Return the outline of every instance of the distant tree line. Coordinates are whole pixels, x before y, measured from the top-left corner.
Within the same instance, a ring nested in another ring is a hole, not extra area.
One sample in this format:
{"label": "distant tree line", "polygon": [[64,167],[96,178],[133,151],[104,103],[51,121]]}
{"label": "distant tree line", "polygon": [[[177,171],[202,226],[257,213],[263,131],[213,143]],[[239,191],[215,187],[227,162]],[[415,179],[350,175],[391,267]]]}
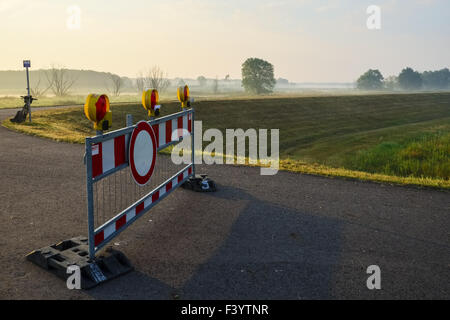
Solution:
{"label": "distant tree line", "polygon": [[[76,70],[53,64],[47,69],[32,70],[30,73],[30,89],[33,97],[40,98],[50,94],[59,97],[67,96],[71,94],[95,90],[106,90],[111,94],[115,96],[120,95],[126,88],[128,91],[132,90],[133,84],[132,79],[125,77],[121,77],[115,74],[103,72],[99,72],[90,70]],[[22,71],[0,71],[0,87],[12,90],[22,89],[26,80]],[[8,86],[4,86],[5,82]]]}
{"label": "distant tree line", "polygon": [[403,69],[398,76],[391,76],[385,79],[379,70],[373,70],[372,68],[359,77],[356,84],[358,89],[367,90],[384,90],[382,89],[395,90],[399,89],[402,90],[446,90],[450,89],[450,70],[446,68],[434,71],[426,71],[422,73],[416,71],[409,67]]}

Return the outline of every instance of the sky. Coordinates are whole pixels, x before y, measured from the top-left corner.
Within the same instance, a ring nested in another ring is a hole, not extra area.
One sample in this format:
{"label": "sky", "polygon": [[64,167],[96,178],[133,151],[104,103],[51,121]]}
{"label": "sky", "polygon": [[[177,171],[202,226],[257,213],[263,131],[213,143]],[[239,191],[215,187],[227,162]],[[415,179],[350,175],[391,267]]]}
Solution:
{"label": "sky", "polygon": [[[53,64],[69,68],[112,72],[124,76],[132,77],[156,64],[168,73],[169,77],[195,78],[201,75],[210,78],[223,78],[229,74],[232,79],[241,78],[241,64],[249,57],[261,58],[273,64],[276,78],[281,77],[293,82],[352,82],[368,69],[379,69],[385,77],[397,74],[406,66],[422,71],[450,67],[450,0],[250,0],[128,0],[0,0],[0,70],[22,70],[22,59],[31,59],[33,69],[46,68]],[[366,11],[371,4],[380,7],[380,29],[369,29],[366,24],[370,16]]]}

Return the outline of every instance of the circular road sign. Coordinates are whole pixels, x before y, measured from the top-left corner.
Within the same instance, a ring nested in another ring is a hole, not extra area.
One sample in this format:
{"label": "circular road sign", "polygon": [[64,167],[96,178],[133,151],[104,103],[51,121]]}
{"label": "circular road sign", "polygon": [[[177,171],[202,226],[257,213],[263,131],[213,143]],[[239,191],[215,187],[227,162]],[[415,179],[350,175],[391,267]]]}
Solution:
{"label": "circular road sign", "polygon": [[132,177],[138,185],[143,186],[148,183],[153,173],[156,161],[156,155],[157,151],[155,134],[151,126],[145,121],[139,121],[137,124],[131,135],[129,150],[129,160]]}

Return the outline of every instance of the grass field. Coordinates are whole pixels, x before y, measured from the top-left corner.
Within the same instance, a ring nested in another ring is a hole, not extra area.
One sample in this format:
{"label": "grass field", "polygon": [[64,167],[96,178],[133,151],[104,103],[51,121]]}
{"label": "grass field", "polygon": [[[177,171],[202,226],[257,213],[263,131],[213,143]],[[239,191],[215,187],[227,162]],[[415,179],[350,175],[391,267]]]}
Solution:
{"label": "grass field", "polygon": [[[224,132],[226,128],[251,128],[280,129],[280,149],[281,167],[288,170],[382,181],[445,187],[450,187],[450,93],[422,93],[424,94],[372,95],[256,99],[206,101],[195,102],[196,120],[203,120],[203,129],[218,128]],[[62,141],[83,143],[86,136],[94,134],[91,123],[85,119],[81,106],[73,109],[40,111],[34,113],[34,124],[15,125],[4,121],[4,125],[13,129]],[[139,105],[113,105],[113,130],[124,126],[126,113],[133,113],[135,121],[146,118],[145,110]],[[177,103],[165,103],[163,107],[163,115],[178,111],[179,107]]]}

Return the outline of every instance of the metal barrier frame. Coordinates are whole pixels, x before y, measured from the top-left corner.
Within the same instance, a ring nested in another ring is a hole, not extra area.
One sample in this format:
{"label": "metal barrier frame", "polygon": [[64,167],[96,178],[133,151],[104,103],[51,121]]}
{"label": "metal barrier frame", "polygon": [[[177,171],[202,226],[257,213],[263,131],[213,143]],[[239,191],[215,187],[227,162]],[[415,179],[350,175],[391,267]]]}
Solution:
{"label": "metal barrier frame", "polygon": [[[192,163],[188,165],[166,180],[157,187],[107,221],[95,229],[94,220],[94,209],[93,184],[98,181],[129,166],[129,160],[127,156],[125,162],[119,166],[113,168],[104,173],[93,177],[93,161],[92,147],[96,144],[111,140],[117,137],[123,136],[128,137],[137,125],[130,126],[104,134],[86,138],[85,143],[86,167],[86,177],[88,228],[89,258],[94,259],[97,252],[135,221],[157,204],[191,177],[195,177],[194,121],[194,108],[183,111],[166,116],[154,120],[146,121],[149,125],[153,126],[173,120],[182,117],[187,116],[188,122],[191,121],[191,129],[190,134],[191,138],[192,158]],[[171,141],[162,145],[158,144],[157,151],[162,150],[172,145],[180,143],[183,139],[183,135],[176,140]],[[129,146],[127,141],[125,141],[125,149],[128,150]]]}

